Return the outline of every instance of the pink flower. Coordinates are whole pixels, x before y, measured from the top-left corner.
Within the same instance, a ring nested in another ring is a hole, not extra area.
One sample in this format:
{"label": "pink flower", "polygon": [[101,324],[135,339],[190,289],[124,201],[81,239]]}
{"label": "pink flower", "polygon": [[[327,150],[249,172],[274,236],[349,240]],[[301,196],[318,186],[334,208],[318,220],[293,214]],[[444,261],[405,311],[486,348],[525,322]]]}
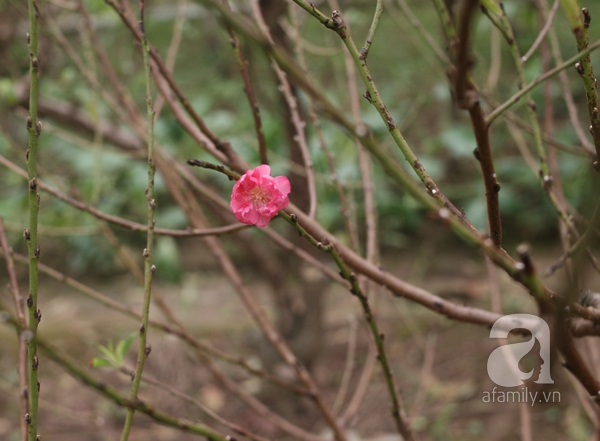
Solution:
{"label": "pink flower", "polygon": [[237,219],[244,224],[255,225],[262,228],[266,226],[275,215],[289,204],[289,200],[288,195],[291,190],[290,183],[287,177],[283,176],[271,177],[269,165],[260,165],[260,166],[245,173],[236,183],[233,188],[230,206]]}

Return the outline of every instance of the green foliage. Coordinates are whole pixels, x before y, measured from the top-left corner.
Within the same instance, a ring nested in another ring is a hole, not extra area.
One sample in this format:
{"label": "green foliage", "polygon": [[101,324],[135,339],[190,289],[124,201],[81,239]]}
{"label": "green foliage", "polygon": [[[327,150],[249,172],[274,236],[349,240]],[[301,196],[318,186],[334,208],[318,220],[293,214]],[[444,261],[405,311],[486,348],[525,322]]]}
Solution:
{"label": "green foliage", "polygon": [[132,343],[138,334],[136,331],[124,339],[117,342],[115,347],[110,339],[107,346],[98,345],[98,349],[103,355],[103,357],[97,357],[92,360],[91,365],[94,367],[110,367],[119,368],[124,366],[125,358]]}

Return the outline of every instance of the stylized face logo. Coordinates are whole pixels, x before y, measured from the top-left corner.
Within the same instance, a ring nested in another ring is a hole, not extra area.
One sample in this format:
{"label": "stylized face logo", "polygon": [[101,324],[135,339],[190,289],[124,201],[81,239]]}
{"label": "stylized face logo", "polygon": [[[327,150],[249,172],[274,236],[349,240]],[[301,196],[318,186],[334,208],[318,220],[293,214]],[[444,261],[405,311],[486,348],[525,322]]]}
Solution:
{"label": "stylized face logo", "polygon": [[[487,369],[490,379],[499,386],[508,387],[520,386],[527,380],[533,377],[538,384],[554,384],[550,374],[550,330],[548,325],[542,318],[528,314],[513,314],[504,316],[497,320],[492,327],[490,333],[490,338],[507,338],[509,332],[514,329],[523,328],[531,332],[532,338],[527,342],[505,344],[494,350],[488,358]],[[519,361],[534,348],[535,342],[539,342],[539,356],[541,365],[539,369],[535,368],[528,372],[522,372],[519,368]]]}

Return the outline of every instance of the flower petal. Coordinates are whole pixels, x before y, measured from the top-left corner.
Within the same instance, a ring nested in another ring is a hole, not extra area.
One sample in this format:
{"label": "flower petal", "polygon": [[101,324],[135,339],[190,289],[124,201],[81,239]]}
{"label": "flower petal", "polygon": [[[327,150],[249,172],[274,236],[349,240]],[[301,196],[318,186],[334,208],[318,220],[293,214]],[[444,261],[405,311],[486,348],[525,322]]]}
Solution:
{"label": "flower petal", "polygon": [[273,178],[275,182],[277,189],[282,193],[287,196],[291,191],[291,186],[289,180],[286,176],[278,176]]}
{"label": "flower petal", "polygon": [[263,178],[265,176],[270,177],[270,166],[265,164],[263,164],[252,170]]}

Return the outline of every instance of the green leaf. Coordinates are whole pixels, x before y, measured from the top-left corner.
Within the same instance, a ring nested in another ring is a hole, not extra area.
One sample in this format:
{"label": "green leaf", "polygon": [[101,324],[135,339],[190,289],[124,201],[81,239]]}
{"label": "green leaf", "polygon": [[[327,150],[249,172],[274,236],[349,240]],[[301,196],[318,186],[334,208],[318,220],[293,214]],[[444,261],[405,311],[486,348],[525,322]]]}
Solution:
{"label": "green leaf", "polygon": [[117,358],[111,341],[107,347],[100,345],[99,344],[98,348],[104,355],[106,360],[111,364],[109,365],[117,366],[120,364]]}
{"label": "green leaf", "polygon": [[94,358],[91,363],[92,367],[111,367],[112,365],[109,361],[103,358]]}
{"label": "green leaf", "polygon": [[137,336],[137,332],[133,332],[135,333],[130,334],[127,338],[118,342],[115,353],[117,360],[122,364],[124,361],[125,356],[131,345],[135,337]]}

